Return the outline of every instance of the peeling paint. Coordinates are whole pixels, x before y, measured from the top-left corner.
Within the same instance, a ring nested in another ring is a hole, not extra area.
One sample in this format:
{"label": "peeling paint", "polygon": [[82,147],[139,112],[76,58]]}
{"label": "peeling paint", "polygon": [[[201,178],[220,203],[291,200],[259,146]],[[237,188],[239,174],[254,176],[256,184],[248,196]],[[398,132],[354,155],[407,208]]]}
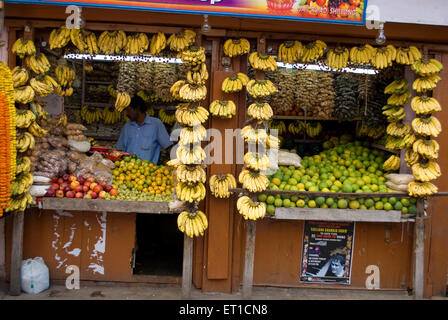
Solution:
{"label": "peeling paint", "polygon": [[76,257],[80,255],[78,254],[80,254],[82,250],[78,248],[73,249],[72,251],[68,252],[67,253]]}
{"label": "peeling paint", "polygon": [[63,246],[64,249],[70,246],[72,243],[74,236],[74,235],[76,228],[76,224],[73,224],[71,228],[71,232],[69,241]]}
{"label": "peeling paint", "polygon": [[90,260],[92,261],[87,269],[93,269],[93,273],[97,273],[104,274],[104,268],[101,264],[103,261],[103,255],[106,249],[106,230],[107,216],[107,212],[102,212],[100,216],[96,214],[97,221],[101,229],[101,236],[97,237],[97,241],[94,245],[92,254],[90,256]]}
{"label": "peeling paint", "polygon": [[73,217],[73,215],[69,212],[65,211],[61,209],[60,209],[56,210],[56,211],[60,217],[61,216]]}
{"label": "peeling paint", "polygon": [[104,267],[97,264],[91,263],[88,268],[90,269],[94,269],[93,270],[94,275],[95,273],[99,273],[104,275]]}

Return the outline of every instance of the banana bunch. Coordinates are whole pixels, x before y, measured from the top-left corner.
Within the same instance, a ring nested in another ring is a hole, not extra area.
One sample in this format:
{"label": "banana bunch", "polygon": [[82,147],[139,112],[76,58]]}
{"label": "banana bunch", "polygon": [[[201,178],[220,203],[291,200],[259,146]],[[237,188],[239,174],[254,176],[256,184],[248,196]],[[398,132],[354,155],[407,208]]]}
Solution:
{"label": "banana bunch", "polygon": [[250,169],[257,170],[257,171],[269,169],[270,165],[269,157],[265,154],[261,156],[260,154],[252,152],[248,152],[244,155],[243,159],[246,166]]}
{"label": "banana bunch", "polygon": [[415,197],[425,197],[438,192],[438,188],[433,184],[429,182],[421,182],[413,181],[408,184],[408,192],[410,196]]}
{"label": "banana bunch", "polygon": [[121,119],[121,113],[114,109],[108,106],[104,108],[102,114],[102,118],[105,124],[113,124],[118,123]]}
{"label": "banana bunch", "polygon": [[187,67],[193,67],[204,64],[206,60],[205,52],[205,48],[203,47],[191,46],[186,49],[182,51],[180,55],[181,59]]}
{"label": "banana bunch", "polygon": [[287,129],[285,124],[283,121],[271,120],[268,123],[268,125],[269,129],[273,130],[277,130],[278,135],[283,135],[281,134],[286,133]]}
{"label": "banana bunch", "polygon": [[254,202],[247,196],[241,196],[237,201],[237,208],[239,212],[244,218],[245,220],[249,219],[250,220],[254,220],[254,221],[265,216],[266,212],[266,204],[263,202]]}
{"label": "banana bunch", "polygon": [[388,98],[387,103],[387,104],[397,106],[403,106],[407,104],[409,102],[412,95],[410,91],[408,90],[407,90],[402,94],[393,94]]}
{"label": "banana bunch", "polygon": [[432,180],[434,180],[441,176],[440,168],[438,164],[434,161],[430,160],[428,160],[423,163],[418,162],[412,166],[412,171],[414,176],[416,180],[423,182],[428,182]]}
{"label": "banana bunch", "polygon": [[58,82],[61,87],[71,87],[73,82],[75,79],[75,73],[73,69],[67,66],[57,66],[55,69],[55,73],[57,82]]}
{"label": "banana bunch", "polygon": [[60,114],[59,118],[58,118],[56,123],[55,126],[59,126],[66,127],[68,122],[68,119],[66,114],[65,113],[61,113],[63,114]]}
{"label": "banana bunch", "polygon": [[5,212],[10,212],[23,211],[27,208],[28,204],[32,204],[33,203],[33,199],[31,195],[28,193],[24,193],[21,197],[15,198],[11,198],[9,201],[9,207],[5,208]]}
{"label": "banana bunch", "polygon": [[400,157],[396,156],[397,155],[392,155],[385,161],[383,165],[383,169],[386,171],[395,171],[399,169],[400,167]]}
{"label": "banana bunch", "polygon": [[24,86],[28,82],[29,78],[29,74],[27,69],[17,66],[12,70],[12,79],[14,88]]}
{"label": "banana bunch", "polygon": [[347,67],[349,56],[349,50],[346,48],[339,47],[332,49],[328,50],[327,55],[327,64],[330,68],[338,70]]}
{"label": "banana bunch", "polygon": [[35,96],[35,92],[31,86],[27,85],[22,87],[15,88],[14,93],[14,100],[19,103],[23,104],[27,104],[33,101]]}
{"label": "banana bunch", "polygon": [[419,139],[414,142],[414,143],[412,147],[413,151],[417,153],[425,158],[430,159],[438,159],[439,144],[434,140]]}
{"label": "banana bunch", "polygon": [[196,145],[192,147],[189,145],[179,145],[176,151],[176,157],[179,159],[181,163],[186,164],[199,164],[205,160],[206,156],[205,151],[198,145]]}
{"label": "banana bunch", "polygon": [[98,46],[102,53],[110,55],[111,54],[118,54],[126,47],[127,41],[126,33],[121,30],[116,31],[105,31],[99,36],[98,41]]}
{"label": "banana bunch", "polygon": [[431,75],[419,77],[414,80],[412,88],[417,92],[419,93],[427,91],[431,91],[435,89],[437,84],[441,79],[437,74],[432,74],[434,75]]}
{"label": "banana bunch", "polygon": [[195,165],[191,166],[192,165],[179,164],[176,169],[176,175],[178,180],[182,182],[189,183],[199,183],[197,182],[205,183],[206,181],[206,174],[204,169],[199,165]]}
{"label": "banana bunch", "polygon": [[81,107],[80,115],[82,120],[87,124],[91,124],[97,122],[102,119],[103,119],[103,114],[100,109],[98,109],[85,105]]}
{"label": "banana bunch", "polygon": [[53,89],[54,90],[59,87],[60,87],[59,83],[52,77],[48,75],[44,75],[39,77],[41,78],[43,83],[49,85],[47,86],[51,86]]}
{"label": "banana bunch", "polygon": [[65,47],[67,45],[71,38],[71,31],[65,26],[61,26],[61,27],[57,29],[53,29],[50,34],[49,39],[50,50],[61,48]]}
{"label": "banana bunch", "polygon": [[392,122],[387,126],[386,131],[386,133],[392,136],[399,137],[403,137],[411,133],[411,127],[407,124],[405,124],[401,122]]}
{"label": "banana bunch", "polygon": [[21,174],[15,177],[17,178],[11,182],[10,188],[12,196],[15,196],[27,193],[33,183],[34,179],[32,174],[28,172],[28,173]]}
{"label": "banana bunch", "polygon": [[304,122],[302,121],[296,120],[298,121],[291,122],[288,127],[288,131],[292,134],[297,135],[303,133],[306,127]]}
{"label": "banana bunch", "polygon": [[92,146],[98,146],[98,143],[93,139],[95,138],[89,137],[87,139],[91,145]]}
{"label": "banana bunch", "polygon": [[224,100],[226,101],[219,100],[215,100],[210,104],[209,108],[210,112],[212,115],[217,117],[229,119],[236,115],[236,106],[234,102],[230,100]]}
{"label": "banana bunch", "polygon": [[419,154],[415,152],[414,152],[412,148],[409,148],[405,150],[404,159],[405,162],[408,167],[411,167],[420,160]]}
{"label": "banana bunch", "polygon": [[222,91],[227,93],[238,92],[242,90],[244,86],[248,85],[249,79],[246,74],[242,73],[237,73],[233,75],[233,76],[225,78],[222,83]]}
{"label": "banana bunch", "polygon": [[170,50],[180,52],[184,50],[195,42],[196,38],[196,33],[192,30],[187,29],[177,33],[173,33],[168,39],[166,44],[170,46]]}
{"label": "banana bunch", "polygon": [[151,40],[150,47],[150,54],[153,55],[160,53],[161,51],[165,49],[167,43],[166,42],[166,38],[164,34],[165,33],[159,32],[156,34],[154,34]]}
{"label": "banana bunch", "polygon": [[134,55],[141,54],[147,50],[149,45],[149,40],[146,34],[144,33],[136,33],[138,34],[129,35],[127,36],[127,40],[126,44],[124,48],[126,53]]}
{"label": "banana bunch", "polygon": [[321,123],[319,122],[307,122],[305,126],[305,131],[308,136],[312,138],[315,137],[319,136],[323,128]]}
{"label": "banana bunch", "polygon": [[161,121],[166,124],[169,125],[171,125],[175,123],[176,119],[175,115],[175,111],[167,110],[166,110],[162,108],[162,109],[159,110],[158,115]]}
{"label": "banana bunch", "polygon": [[35,121],[34,120],[28,128],[28,131],[35,137],[39,137],[37,138],[43,137],[49,134],[49,131],[45,129],[44,129]]}
{"label": "banana bunch", "polygon": [[[30,81],[30,85],[36,94],[41,97],[45,97],[54,92],[53,82],[51,85],[48,84],[42,80],[36,78],[32,78]],[[53,80],[56,85],[58,84]]]}
{"label": "banana bunch", "polygon": [[383,69],[388,67],[392,65],[393,61],[395,61],[396,57],[396,51],[395,47],[391,45],[387,45],[386,47],[376,48],[374,53],[372,56],[371,62],[374,67],[378,69]]}
{"label": "banana bunch", "polygon": [[31,161],[29,157],[23,156],[25,157],[19,158],[17,159],[16,174],[17,175],[24,173],[26,174],[30,172],[31,170]]}
{"label": "banana bunch", "polygon": [[401,78],[393,81],[384,89],[384,93],[387,94],[395,94],[399,95],[403,94],[409,90],[407,88],[409,84],[408,82],[405,78]]}
{"label": "banana bunch", "polygon": [[357,136],[366,136],[370,137],[374,139],[378,139],[384,134],[386,130],[385,130],[384,126],[381,126],[376,128],[372,127],[368,127],[364,122],[362,125],[357,128]]}
{"label": "banana bunch", "polygon": [[385,146],[387,149],[394,150],[398,150],[400,149],[412,147],[412,146],[416,139],[415,135],[411,133],[401,137],[394,136],[390,136],[392,135],[387,136]]}
{"label": "banana bunch", "polygon": [[91,55],[99,53],[99,45],[96,37],[93,32],[82,29],[76,28],[71,29],[70,37],[72,42],[78,49],[82,53],[87,53]]}
{"label": "banana bunch", "polygon": [[[116,98],[117,94],[117,90],[114,88],[112,84],[110,84],[107,86],[107,90],[108,92],[111,97]],[[146,102],[146,100],[142,97],[142,100],[143,98]],[[136,94],[139,95],[139,93]]]}
{"label": "banana bunch", "polygon": [[187,104],[180,104],[177,108],[175,115],[176,116],[176,120],[180,125],[193,127],[203,123],[208,119],[209,113],[206,109],[200,106],[190,106]]}
{"label": "banana bunch", "polygon": [[195,201],[200,201],[204,199],[206,195],[206,189],[204,184],[202,183],[188,183],[180,181],[176,184],[175,188],[176,192],[177,198],[182,201],[187,201],[191,203]]}
{"label": "banana bunch", "polygon": [[122,112],[126,107],[128,107],[131,101],[131,98],[129,94],[125,92],[118,92],[116,98],[115,104],[115,108],[118,112]]}
{"label": "banana bunch", "polygon": [[36,115],[30,110],[18,110],[17,109],[15,119],[16,117],[16,127],[19,128],[28,128],[31,124],[33,122],[36,120]]}
{"label": "banana bunch", "polygon": [[205,99],[207,95],[207,89],[205,85],[194,85],[187,83],[180,88],[179,93],[179,95],[183,101],[195,102],[200,101]]}
{"label": "banana bunch", "polygon": [[[205,84],[205,81],[208,79],[209,75],[205,64],[201,64],[201,67],[199,71],[193,71],[189,70],[187,73],[187,80],[190,84],[194,84],[199,85]],[[178,81],[182,81],[184,80],[180,80]]]}
{"label": "banana bunch", "polygon": [[210,178],[209,182],[210,190],[213,196],[217,198],[229,198],[231,195],[233,193],[228,190],[237,187],[236,181],[233,175],[229,173],[226,174],[214,175],[213,174]]}
{"label": "banana bunch", "polygon": [[273,115],[273,111],[271,107],[268,103],[263,103],[256,102],[254,103],[250,104],[247,110],[247,114],[251,117],[257,120],[269,120]]}
{"label": "banana bunch", "polygon": [[250,49],[250,43],[247,39],[243,38],[239,38],[241,39],[230,39],[226,40],[223,47],[225,55],[231,57],[242,55],[249,53]]}
{"label": "banana bunch", "polygon": [[302,54],[302,44],[300,41],[292,40],[291,41],[287,41],[280,44],[278,50],[278,60],[284,63],[294,64],[301,56]]}
{"label": "banana bunch", "polygon": [[401,47],[397,48],[396,60],[395,61],[400,64],[408,65],[412,65],[413,64],[417,61],[421,60],[422,56],[420,51],[414,46],[411,46],[407,47]]}
{"label": "banana bunch", "polygon": [[54,91],[57,95],[62,96],[71,96],[73,93],[73,88],[71,87],[65,88],[65,89],[61,87],[58,87],[54,89]]}
{"label": "banana bunch", "polygon": [[411,107],[414,112],[419,115],[422,114],[429,114],[435,112],[441,111],[441,107],[438,101],[435,99],[431,97],[423,96],[416,96],[412,99],[411,103]]}
{"label": "banana bunch", "polygon": [[433,116],[431,116],[424,118],[416,117],[412,122],[412,127],[415,132],[420,135],[427,136],[437,137],[440,133],[442,130],[440,122],[437,118]]}
{"label": "banana bunch", "polygon": [[278,90],[273,83],[269,80],[256,80],[252,79],[247,83],[246,88],[248,93],[254,98],[263,98],[278,92]]}
{"label": "banana bunch", "polygon": [[269,184],[269,179],[264,175],[259,172],[252,171],[248,170],[242,170],[240,174],[239,175],[239,181],[243,186],[243,187],[251,192],[260,192],[266,190]]}
{"label": "banana bunch", "polygon": [[319,59],[323,54],[327,47],[326,43],[320,40],[316,40],[316,41],[309,43],[304,46],[303,47],[302,54],[300,58],[301,62],[310,62]]}
{"label": "banana bunch", "polygon": [[208,222],[206,216],[202,211],[198,210],[194,213],[190,213],[186,211],[181,212],[178,217],[177,221],[178,229],[192,239],[194,235],[197,237],[203,235],[208,226]]}
{"label": "banana bunch", "polygon": [[50,69],[51,66],[47,58],[43,53],[39,53],[39,54],[32,56],[28,56],[25,58],[25,62],[29,69],[30,69],[37,74],[43,74],[47,73]]}
{"label": "banana bunch", "polygon": [[365,64],[370,63],[370,62],[375,51],[375,50],[371,45],[367,44],[364,45],[359,47],[356,46],[351,48],[350,53],[350,60],[352,63],[361,64]]}
{"label": "banana bunch", "polygon": [[35,144],[35,140],[34,136],[30,133],[28,132],[24,132],[22,135],[17,137],[17,145],[16,147],[18,152],[23,153],[29,150],[34,148]]}
{"label": "banana bunch", "polygon": [[32,106],[32,107],[36,113],[38,118],[45,120],[47,120],[49,116],[49,113],[38,103],[34,102]]}
{"label": "banana bunch", "polygon": [[23,59],[26,56],[34,56],[36,53],[36,49],[33,41],[29,40],[25,40],[22,38],[18,38],[14,43],[12,47],[12,52],[16,55]]}
{"label": "banana bunch", "polygon": [[186,81],[184,80],[178,80],[171,86],[170,91],[171,95],[177,100],[182,100],[182,99],[179,94],[180,90],[186,83]]}
{"label": "banana bunch", "polygon": [[274,57],[256,52],[254,52],[249,55],[249,61],[251,65],[254,69],[265,71],[273,71],[277,70],[277,63]]}
{"label": "banana bunch", "polygon": [[382,108],[383,110],[382,114],[386,116],[388,122],[397,122],[405,118],[406,117],[406,113],[403,107],[399,106],[389,105],[387,105]]}
{"label": "banana bunch", "polygon": [[241,131],[241,135],[244,140],[246,143],[257,144],[265,145],[269,137],[268,133],[263,129],[256,129],[251,126],[252,125],[248,125],[244,127],[243,127]]}
{"label": "banana bunch", "polygon": [[413,71],[420,76],[427,76],[439,73],[442,69],[443,71],[443,66],[438,60],[434,59],[420,59],[422,60],[415,61],[411,66],[412,71]]}

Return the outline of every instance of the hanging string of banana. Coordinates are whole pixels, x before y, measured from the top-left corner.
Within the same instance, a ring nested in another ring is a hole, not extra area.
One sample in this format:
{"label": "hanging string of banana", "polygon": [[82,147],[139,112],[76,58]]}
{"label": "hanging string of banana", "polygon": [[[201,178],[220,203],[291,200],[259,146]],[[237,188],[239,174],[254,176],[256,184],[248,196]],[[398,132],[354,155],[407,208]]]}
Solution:
{"label": "hanging string of banana", "polygon": [[241,39],[230,39],[226,40],[223,47],[225,55],[231,57],[239,56],[241,55],[248,54],[250,50],[250,43],[247,39],[243,38],[239,38]]}
{"label": "hanging string of banana", "polygon": [[431,91],[435,89],[437,83],[440,79],[439,74],[442,70],[443,66],[437,59],[418,58],[414,51],[413,55],[415,59],[410,68],[417,74],[417,78],[414,80],[413,87],[417,94],[411,101],[411,108],[416,113],[416,117],[411,124],[414,131],[417,137],[408,152],[408,157],[415,181],[408,183],[408,191],[410,196],[421,197],[425,197],[438,192],[438,188],[431,182],[441,176],[441,172],[440,167],[435,160],[438,158],[439,145],[435,139],[441,133],[442,129],[441,123],[433,114],[442,110],[438,101],[431,96]]}
{"label": "hanging string of banana", "polygon": [[205,81],[208,77],[205,62],[205,48],[193,46],[195,39],[195,31],[185,30],[177,34],[173,34],[168,38],[167,43],[171,50],[181,52],[180,57],[187,68],[186,79],[179,80],[171,86],[170,92],[177,100],[184,101],[176,106],[176,111],[172,113],[161,108],[158,115],[164,123],[172,124],[176,121],[182,127],[176,152],[176,159],[169,160],[169,165],[174,166],[177,180],[175,188],[176,195],[179,200],[184,201],[188,204],[188,208],[179,214],[177,221],[178,229],[190,238],[202,236],[208,227],[207,217],[198,207],[198,203],[206,197],[206,174],[204,169],[205,153],[201,146],[201,141],[206,139],[206,128],[202,125],[209,118],[209,112],[199,104],[208,96]]}

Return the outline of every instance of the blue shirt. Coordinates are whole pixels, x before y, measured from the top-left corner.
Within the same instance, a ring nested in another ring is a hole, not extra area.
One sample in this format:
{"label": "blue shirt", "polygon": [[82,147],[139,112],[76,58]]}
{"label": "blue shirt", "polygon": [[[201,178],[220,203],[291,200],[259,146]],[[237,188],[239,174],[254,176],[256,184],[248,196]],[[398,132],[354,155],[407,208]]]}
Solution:
{"label": "blue shirt", "polygon": [[156,164],[158,163],[161,148],[165,149],[173,144],[165,127],[161,120],[147,115],[141,126],[140,126],[134,121],[127,122],[123,128],[116,145],[117,149],[136,155],[141,159],[145,159]]}

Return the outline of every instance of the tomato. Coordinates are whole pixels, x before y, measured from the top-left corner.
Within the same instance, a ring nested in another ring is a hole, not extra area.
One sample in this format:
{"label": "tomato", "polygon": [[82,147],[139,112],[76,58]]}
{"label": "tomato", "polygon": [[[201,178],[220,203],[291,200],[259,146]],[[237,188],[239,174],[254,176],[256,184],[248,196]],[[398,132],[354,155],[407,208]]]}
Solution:
{"label": "tomato", "polygon": [[350,0],[350,4],[356,7],[360,5],[361,1],[362,0]]}

